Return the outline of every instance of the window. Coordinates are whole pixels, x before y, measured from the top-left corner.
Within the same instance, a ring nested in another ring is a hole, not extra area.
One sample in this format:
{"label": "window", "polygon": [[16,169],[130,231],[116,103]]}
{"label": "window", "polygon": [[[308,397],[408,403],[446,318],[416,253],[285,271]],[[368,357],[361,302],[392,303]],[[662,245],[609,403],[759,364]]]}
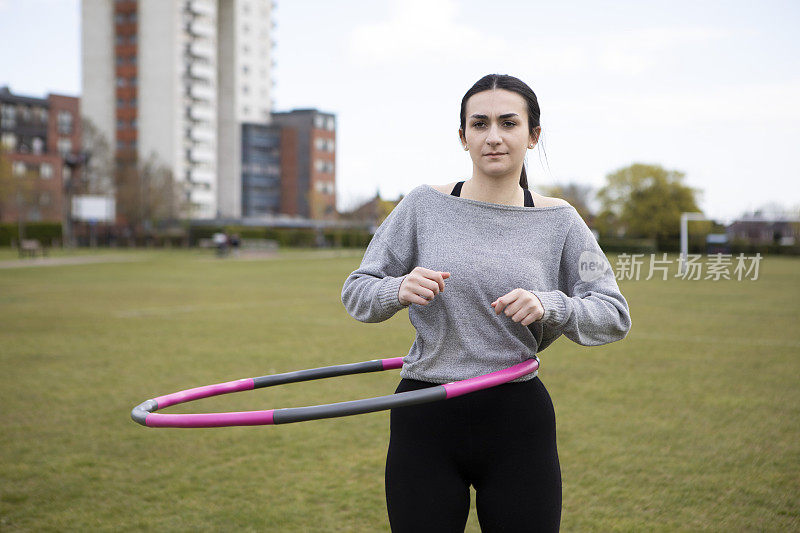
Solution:
{"label": "window", "polygon": [[245,64],[242,68],[243,74],[247,75],[248,73],[249,75],[249,67],[246,65]]}
{"label": "window", "polygon": [[12,151],[16,148],[17,142],[17,138],[15,134],[8,132],[4,132],[0,138],[0,145],[7,150]]}
{"label": "window", "polygon": [[315,140],[315,148],[320,151],[325,150],[326,144],[324,139],[317,137]]}
{"label": "window", "polygon": [[335,121],[333,117],[329,117],[327,120],[327,129],[330,131],[334,131],[335,129]]}
{"label": "window", "polygon": [[27,170],[27,168],[24,162],[16,161],[13,164],[13,174],[19,177],[24,176]]}
{"label": "window", "polygon": [[53,168],[51,164],[47,163],[41,163],[39,174],[42,179],[48,179],[52,178],[53,174]]}
{"label": "window", "polygon": [[67,111],[58,111],[58,134],[71,134],[73,125],[73,116],[71,112]]}
{"label": "window", "polygon": [[325,181],[319,181],[315,183],[315,189],[319,192],[329,194],[334,194],[334,186],[333,182]]}
{"label": "window", "polygon": [[242,87],[242,91],[245,95],[249,94],[249,87],[247,85],[243,85]]}
{"label": "window", "polygon": [[44,140],[38,137],[34,137],[32,143],[33,153],[36,154],[42,154],[44,150]]}
{"label": "window", "polygon": [[29,106],[22,106],[22,120],[26,122],[30,122],[32,116],[31,109]]}
{"label": "window", "polygon": [[127,85],[127,81],[126,78],[120,77],[119,76],[116,80],[116,83],[117,87],[124,87]]}
{"label": "window", "polygon": [[72,151],[72,143],[70,139],[66,138],[60,138],[57,142],[57,148],[60,155],[64,157]]}
{"label": "window", "polygon": [[322,129],[324,126],[324,119],[325,118],[320,115],[316,115],[314,118],[314,126],[319,129]]}
{"label": "window", "polygon": [[16,109],[12,105],[4,104],[1,112],[0,121],[4,127],[10,128],[15,127],[16,123]]}
{"label": "window", "polygon": [[62,168],[62,176],[64,180],[64,181],[68,181],[71,177],[72,172],[70,167],[66,165],[65,164]]}

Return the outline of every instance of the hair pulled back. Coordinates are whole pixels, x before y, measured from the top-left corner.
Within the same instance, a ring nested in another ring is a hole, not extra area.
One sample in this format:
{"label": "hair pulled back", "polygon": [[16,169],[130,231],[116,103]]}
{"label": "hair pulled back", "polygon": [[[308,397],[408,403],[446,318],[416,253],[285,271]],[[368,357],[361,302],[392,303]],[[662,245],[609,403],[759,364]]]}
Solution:
{"label": "hair pulled back", "polygon": [[[462,131],[466,132],[466,107],[468,99],[473,95],[487,90],[500,89],[507,90],[519,94],[526,102],[528,113],[528,124],[529,134],[533,135],[535,128],[540,126],[540,110],[537,98],[535,94],[529,86],[517,78],[509,75],[494,74],[490,74],[483,77],[474,84],[467,92],[462,99],[460,113],[460,127]],[[524,163],[523,164],[520,177],[520,186],[524,189],[528,189],[527,175]]]}

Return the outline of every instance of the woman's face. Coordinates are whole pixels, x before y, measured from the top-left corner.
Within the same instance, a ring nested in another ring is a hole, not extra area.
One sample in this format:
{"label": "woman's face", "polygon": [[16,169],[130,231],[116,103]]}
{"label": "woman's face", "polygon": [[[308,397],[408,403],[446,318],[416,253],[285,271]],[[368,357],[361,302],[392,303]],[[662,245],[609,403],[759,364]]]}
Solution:
{"label": "woman's face", "polygon": [[466,104],[465,131],[459,130],[462,144],[468,146],[474,166],[474,173],[479,172],[486,176],[494,177],[515,176],[518,180],[527,149],[536,143],[540,128],[536,128],[534,135],[530,135],[528,130],[527,107],[525,100],[517,93],[501,89],[494,89],[477,93],[470,97]]}

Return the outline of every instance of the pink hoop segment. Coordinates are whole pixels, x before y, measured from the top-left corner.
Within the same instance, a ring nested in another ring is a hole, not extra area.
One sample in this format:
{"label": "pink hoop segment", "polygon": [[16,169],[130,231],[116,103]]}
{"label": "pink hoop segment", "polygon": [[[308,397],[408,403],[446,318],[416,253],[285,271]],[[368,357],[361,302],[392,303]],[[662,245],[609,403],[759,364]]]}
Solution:
{"label": "pink hoop segment", "polygon": [[134,408],[131,414],[132,420],[149,427],[169,427],[188,428],[269,425],[352,415],[447,399],[503,384],[538,370],[539,360],[535,357],[505,369],[463,380],[418,390],[359,400],[305,407],[236,412],[189,414],[170,414],[154,413],[158,409],[203,398],[282,384],[360,373],[402,368],[403,357],[375,360],[244,379],[193,388],[157,397],[146,401]]}

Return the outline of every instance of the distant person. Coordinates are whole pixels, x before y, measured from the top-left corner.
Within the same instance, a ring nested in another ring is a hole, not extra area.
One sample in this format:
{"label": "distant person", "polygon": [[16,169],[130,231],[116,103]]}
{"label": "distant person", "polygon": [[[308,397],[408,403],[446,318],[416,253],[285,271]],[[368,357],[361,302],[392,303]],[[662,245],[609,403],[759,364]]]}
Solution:
{"label": "distant person", "polygon": [[[619,289],[610,265],[589,228],[574,208],[564,200],[542,196],[529,190],[524,163],[526,150],[535,148],[541,132],[539,104],[533,91],[519,79],[504,75],[489,75],[480,79],[464,96],[461,103],[459,139],[473,161],[472,179],[440,185],[419,185],[409,192],[376,230],[359,267],[345,279],[341,299],[349,314],[362,322],[381,322],[407,306],[417,336],[405,359],[396,393],[421,389],[501,370],[536,356],[562,334],[580,345],[601,345],[625,338],[631,326],[629,307]],[[560,526],[562,497],[554,408],[545,386],[535,372],[505,384],[443,401],[392,409],[385,476],[388,517],[393,532],[463,532],[470,508],[470,484],[476,489],[478,520],[483,531],[557,531]]]}
{"label": "distant person", "polygon": [[238,256],[241,242],[240,236],[236,233],[233,233],[229,238],[229,244],[232,252],[234,256]]}
{"label": "distant person", "polygon": [[217,256],[220,257],[225,256],[227,252],[228,238],[226,234],[222,232],[217,232],[213,234],[212,239],[217,251]]}

